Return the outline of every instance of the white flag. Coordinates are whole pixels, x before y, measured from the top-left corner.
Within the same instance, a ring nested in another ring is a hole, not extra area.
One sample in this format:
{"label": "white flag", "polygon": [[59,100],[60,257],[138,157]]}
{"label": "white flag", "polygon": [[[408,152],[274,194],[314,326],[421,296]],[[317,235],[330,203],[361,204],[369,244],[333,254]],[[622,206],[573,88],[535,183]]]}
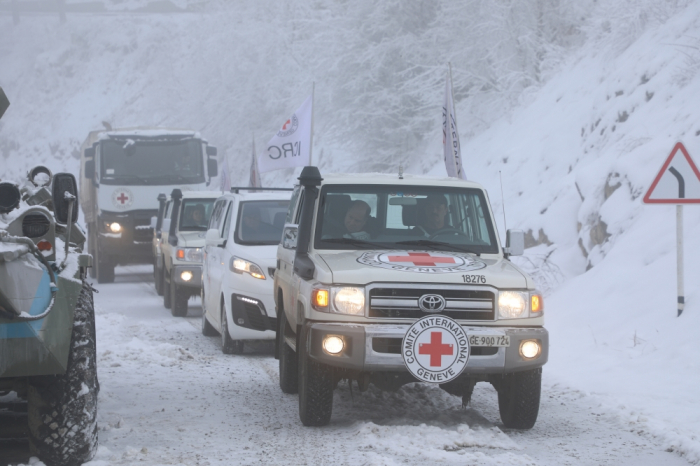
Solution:
{"label": "white flag", "polygon": [[258,166],[255,148],[255,143],[253,138],[252,154],[252,158],[250,170],[249,183],[249,187],[262,187],[259,170],[258,171]]}
{"label": "white flag", "polygon": [[312,116],[313,96],[311,94],[293,115],[288,119],[277,133],[268,143],[266,148],[258,157],[258,166],[260,173],[263,173],[279,169],[304,166],[308,165],[310,161],[311,147]]}
{"label": "white flag", "polygon": [[448,176],[467,180],[466,175],[462,165],[460,143],[458,134],[452,89],[451,68],[447,75],[445,93],[445,102],[443,108],[443,139],[445,164]]}

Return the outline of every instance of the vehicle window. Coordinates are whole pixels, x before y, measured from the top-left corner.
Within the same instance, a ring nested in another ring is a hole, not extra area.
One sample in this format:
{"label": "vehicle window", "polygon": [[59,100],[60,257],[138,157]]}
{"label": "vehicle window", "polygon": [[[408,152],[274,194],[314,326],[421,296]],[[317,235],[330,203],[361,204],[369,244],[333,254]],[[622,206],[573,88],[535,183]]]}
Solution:
{"label": "vehicle window", "polygon": [[172,201],[168,201],[166,204],[164,212],[164,218],[170,218],[171,216],[171,209]]}
{"label": "vehicle window", "polygon": [[204,171],[201,141],[196,139],[166,140],[152,141],[125,137],[103,141],[100,145],[100,178],[102,183],[107,184],[134,185],[164,185],[178,183],[198,183],[204,181]]}
{"label": "vehicle window", "polygon": [[213,208],[214,204],[214,199],[183,199],[180,212],[179,231],[206,231]]}
{"label": "vehicle window", "polygon": [[286,216],[285,223],[293,223],[294,216],[294,212],[299,195],[301,191],[301,185],[294,186],[295,187],[290,200],[288,211]]}
{"label": "vehicle window", "polygon": [[293,224],[299,224],[300,219],[303,208],[305,197],[305,191],[301,189],[299,197],[298,206],[296,209],[296,213],[294,215]]}
{"label": "vehicle window", "polygon": [[316,226],[315,249],[373,249],[379,247],[389,249],[419,249],[498,253],[497,241],[483,191],[479,189],[420,186],[402,186],[400,190],[393,186],[371,185],[327,185],[321,190]]}
{"label": "vehicle window", "polygon": [[289,200],[282,200],[278,201],[249,201],[240,203],[238,211],[238,216],[234,239],[236,243],[252,245],[274,245],[280,242],[285,221],[288,212],[289,204]]}
{"label": "vehicle window", "polygon": [[209,225],[209,229],[218,228],[219,221],[221,217],[221,212],[225,203],[225,200],[218,200],[215,204],[210,220]]}
{"label": "vehicle window", "polygon": [[[226,211],[226,215],[222,217],[224,217],[223,227],[221,233],[221,238],[227,239],[229,234],[230,228],[230,220],[232,209],[232,207],[233,203],[229,203],[227,209],[225,209]],[[222,209],[223,213],[224,209]]]}

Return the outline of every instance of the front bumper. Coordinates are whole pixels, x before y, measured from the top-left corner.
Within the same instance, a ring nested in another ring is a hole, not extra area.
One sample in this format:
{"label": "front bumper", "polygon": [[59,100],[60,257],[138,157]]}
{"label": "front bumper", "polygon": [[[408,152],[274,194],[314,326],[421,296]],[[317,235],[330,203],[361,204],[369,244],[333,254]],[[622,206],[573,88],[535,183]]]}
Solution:
{"label": "front bumper", "polygon": [[[177,265],[172,267],[171,275],[171,279],[180,287],[192,288],[198,290],[201,288],[202,280],[202,265]],[[182,272],[189,272],[193,275],[190,280],[185,281],[182,277]]]}
{"label": "front bumper", "polygon": [[[335,367],[366,372],[402,372],[407,370],[400,351],[402,341],[410,325],[380,324],[308,323],[304,334],[308,336],[306,342],[308,353],[313,360]],[[548,332],[545,328],[487,327],[463,326],[468,335],[481,334],[504,334],[510,336],[510,347],[471,347],[468,362],[463,374],[500,374],[540,368],[548,361]],[[520,356],[519,349],[521,340],[540,340],[542,350],[538,358],[531,360],[526,360]],[[330,355],[323,350],[322,341],[326,335],[338,335],[345,341],[345,348],[340,355]]]}

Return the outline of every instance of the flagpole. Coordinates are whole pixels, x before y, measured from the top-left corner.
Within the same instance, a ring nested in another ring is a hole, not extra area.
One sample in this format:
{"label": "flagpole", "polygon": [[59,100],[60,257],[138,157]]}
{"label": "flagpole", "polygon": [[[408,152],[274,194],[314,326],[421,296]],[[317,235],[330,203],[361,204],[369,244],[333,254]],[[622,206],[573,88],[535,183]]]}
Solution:
{"label": "flagpole", "polygon": [[313,144],[314,122],[314,108],[315,84],[315,80],[312,84],[312,101],[311,124],[310,136],[309,159],[309,164],[307,165],[311,166],[312,164],[312,152]]}

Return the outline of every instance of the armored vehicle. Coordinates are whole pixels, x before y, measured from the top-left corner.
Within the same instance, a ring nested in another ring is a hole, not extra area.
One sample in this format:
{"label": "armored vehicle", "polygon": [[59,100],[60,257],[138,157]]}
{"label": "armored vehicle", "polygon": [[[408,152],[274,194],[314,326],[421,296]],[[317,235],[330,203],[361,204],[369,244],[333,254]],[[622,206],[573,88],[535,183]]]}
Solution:
{"label": "armored vehicle", "polygon": [[175,187],[182,190],[207,190],[218,172],[215,147],[209,145],[196,131],[161,128],[126,128],[122,129],[91,131],[81,147],[81,197],[80,201],[88,231],[90,253],[95,257],[95,267],[91,271],[100,283],[113,283],[115,265],[131,263],[152,263],[154,259],[151,251],[152,235],[151,218],[157,214],[158,208],[157,197],[160,192],[170,193]]}
{"label": "armored vehicle", "polygon": [[510,261],[510,257],[524,253],[524,232],[509,229],[505,248],[500,245],[486,191],[479,184],[456,179],[374,174],[322,176],[316,167],[305,167],[293,194],[277,258],[273,287],[277,314],[277,352],[282,392],[299,394],[299,416],[305,426],[320,426],[330,422],[334,387],[344,378],[364,389],[371,383],[388,391],[414,381],[434,383],[468,403],[475,383],[488,382],[496,388],[501,419],[507,428],[529,429],[535,424],[539,409],[542,367],[548,360],[548,331],[544,328],[543,301],[531,277]]}
{"label": "armored vehicle", "polygon": [[29,172],[29,180],[19,185],[6,181],[0,182],[0,397],[16,396],[27,401],[29,446],[32,454],[49,466],[75,466],[91,459],[96,451],[97,441],[96,409],[99,386],[96,369],[95,321],[92,288],[85,280],[92,257],[82,252],[86,238],[77,224],[77,184],[73,175],[65,173],[53,175],[46,167],[37,167]]}

